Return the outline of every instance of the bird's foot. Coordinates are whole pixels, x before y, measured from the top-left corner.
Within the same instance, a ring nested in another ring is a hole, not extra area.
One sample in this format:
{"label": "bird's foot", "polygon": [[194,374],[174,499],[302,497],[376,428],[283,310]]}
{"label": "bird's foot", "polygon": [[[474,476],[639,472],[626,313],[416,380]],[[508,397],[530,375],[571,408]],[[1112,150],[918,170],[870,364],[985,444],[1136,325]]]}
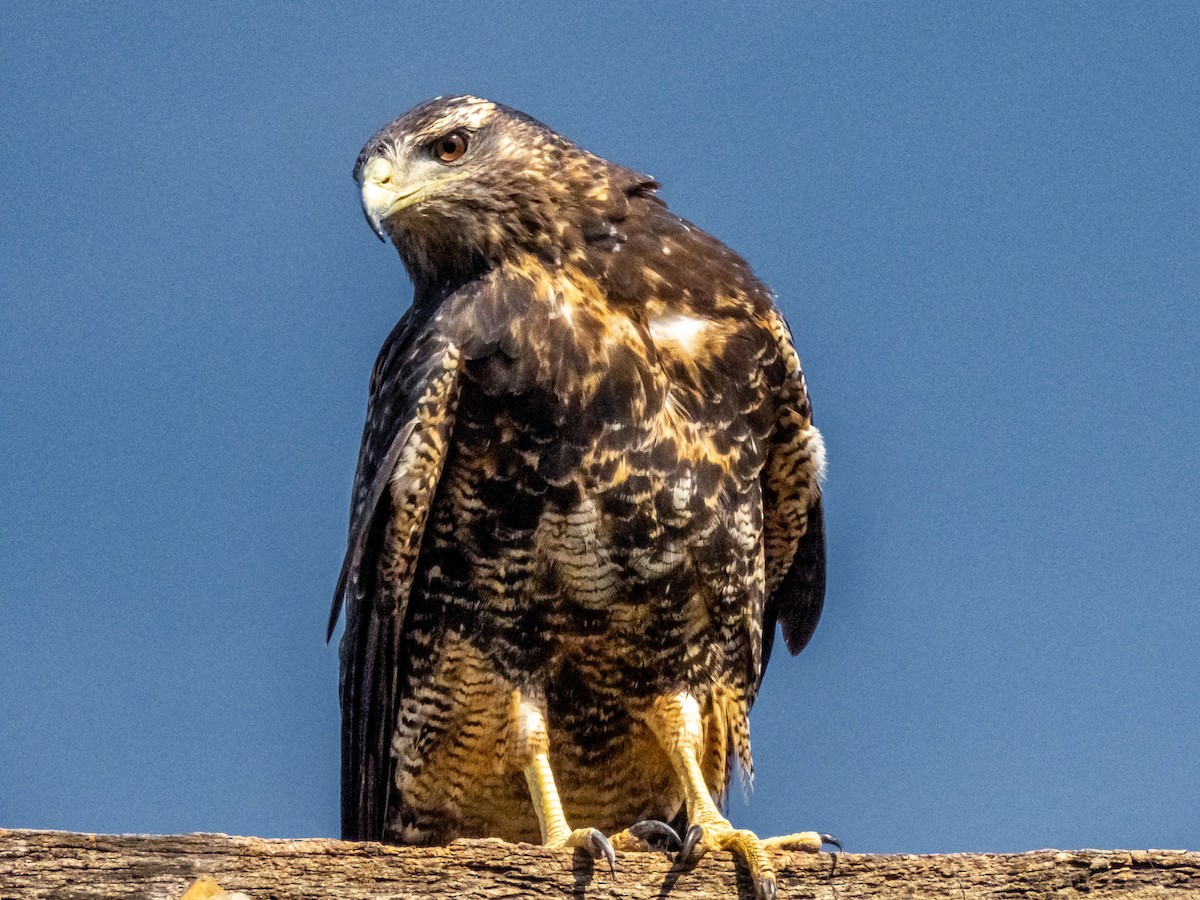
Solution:
{"label": "bird's foot", "polygon": [[594,828],[580,828],[570,832],[564,839],[547,841],[545,846],[553,849],[564,848],[575,848],[584,850],[594,859],[605,858],[608,862],[611,874],[615,874],[615,853],[612,842],[601,832]]}
{"label": "bird's foot", "polygon": [[618,850],[624,852],[673,852],[681,849],[682,841],[674,828],[664,822],[657,820],[644,820],[612,836],[611,843]]}
{"label": "bird's foot", "polygon": [[826,844],[835,847],[839,852],[843,849],[840,841],[832,835],[809,831],[765,838],[760,841],[766,849],[803,852],[819,852]]}
{"label": "bird's foot", "polygon": [[734,829],[730,823],[723,819],[691,825],[684,837],[678,860],[681,865],[692,865],[711,850],[725,850],[733,853],[744,862],[749,871],[757,900],[776,900],[776,875],[766,850],[791,850],[818,852],[825,843],[841,848],[840,844],[830,836],[813,832],[805,832],[761,840],[750,830]]}

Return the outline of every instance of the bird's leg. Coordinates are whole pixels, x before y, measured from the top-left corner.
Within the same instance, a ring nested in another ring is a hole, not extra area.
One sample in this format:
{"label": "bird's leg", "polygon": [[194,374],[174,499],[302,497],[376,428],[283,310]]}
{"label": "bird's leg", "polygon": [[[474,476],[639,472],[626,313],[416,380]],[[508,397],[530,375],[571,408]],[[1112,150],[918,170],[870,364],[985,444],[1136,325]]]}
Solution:
{"label": "bird's leg", "polygon": [[571,847],[585,849],[594,859],[607,858],[611,872],[615,866],[615,853],[611,842],[596,828],[571,829],[566,820],[549,760],[549,742],[546,724],[544,701],[514,690],[512,714],[515,728],[517,761],[524,773],[539,822],[543,844],[551,848]]}
{"label": "bird's leg", "polygon": [[[684,790],[689,825],[679,857],[682,862],[696,861],[712,848],[732,851],[747,864],[759,900],[773,900],[776,892],[775,872],[765,849],[774,848],[819,851],[826,837],[815,832],[808,832],[762,841],[752,831],[735,829],[719,810],[704,779],[701,764],[705,748],[704,723],[698,702],[689,693],[660,698],[652,707],[647,723],[668,755]],[[715,740],[725,741],[724,734],[714,736]]]}

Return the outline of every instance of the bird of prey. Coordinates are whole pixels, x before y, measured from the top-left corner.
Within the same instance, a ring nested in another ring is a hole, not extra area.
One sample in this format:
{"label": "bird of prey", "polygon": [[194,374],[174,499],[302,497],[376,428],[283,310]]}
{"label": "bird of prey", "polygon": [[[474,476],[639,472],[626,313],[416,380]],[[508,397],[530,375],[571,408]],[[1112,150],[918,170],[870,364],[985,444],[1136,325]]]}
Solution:
{"label": "bird of prey", "polygon": [[711,849],[732,850],[746,862],[761,899],[776,894],[768,847],[818,850],[828,837],[812,831],[766,840],[732,826],[720,811],[734,768],[752,773],[748,715],[769,659],[777,623],[793,655],[808,642],[823,608],[825,559],[820,480],[825,457],[792,336],[769,292],[738,254],[668,210],[651,178],[597,157],[516,110],[472,96],[426,101],[381,129],[363,147],[353,171],[371,229],[396,247],[415,289],[413,302],[387,339],[375,364],[353,495],[348,547],[332,607],[330,633],[344,607],[347,624],[341,647],[343,837],[410,844],[483,836],[580,848],[613,861],[613,850],[672,845],[686,862]]}

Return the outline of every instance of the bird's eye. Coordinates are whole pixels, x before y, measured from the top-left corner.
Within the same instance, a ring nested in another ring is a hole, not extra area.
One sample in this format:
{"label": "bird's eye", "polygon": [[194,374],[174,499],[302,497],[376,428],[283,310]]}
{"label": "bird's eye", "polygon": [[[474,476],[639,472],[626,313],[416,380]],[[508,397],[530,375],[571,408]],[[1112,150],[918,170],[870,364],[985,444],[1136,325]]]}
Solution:
{"label": "bird's eye", "polygon": [[432,156],[444,163],[451,163],[463,156],[467,148],[467,137],[462,131],[455,131],[436,140],[431,147]]}

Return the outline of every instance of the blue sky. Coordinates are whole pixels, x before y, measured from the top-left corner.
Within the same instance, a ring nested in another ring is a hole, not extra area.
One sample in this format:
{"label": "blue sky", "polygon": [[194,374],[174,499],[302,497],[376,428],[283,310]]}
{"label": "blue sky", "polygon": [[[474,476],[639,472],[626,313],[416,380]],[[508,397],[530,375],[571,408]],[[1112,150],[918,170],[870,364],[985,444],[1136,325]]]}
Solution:
{"label": "blue sky", "polygon": [[375,128],[427,96],[470,91],[523,109],[600,155],[657,176],[672,208],[742,252],[778,294],[797,338],[830,454],[827,494],[830,576],[826,615],[807,651],[774,659],[752,721],[758,781],[749,802],[734,798],[733,820],[767,834],[815,827],[862,851],[1014,850],[1044,847],[1195,847],[1200,791],[1200,417],[1196,415],[1200,352],[1200,7],[1185,3],[521,4],[338,5],[12,6],[0,42],[0,588],[0,826],[123,832],[220,831],[268,836],[335,835],[338,818],[336,651],[322,636],[341,555],[370,364],[411,294],[399,260],[363,224],[349,169]]}

